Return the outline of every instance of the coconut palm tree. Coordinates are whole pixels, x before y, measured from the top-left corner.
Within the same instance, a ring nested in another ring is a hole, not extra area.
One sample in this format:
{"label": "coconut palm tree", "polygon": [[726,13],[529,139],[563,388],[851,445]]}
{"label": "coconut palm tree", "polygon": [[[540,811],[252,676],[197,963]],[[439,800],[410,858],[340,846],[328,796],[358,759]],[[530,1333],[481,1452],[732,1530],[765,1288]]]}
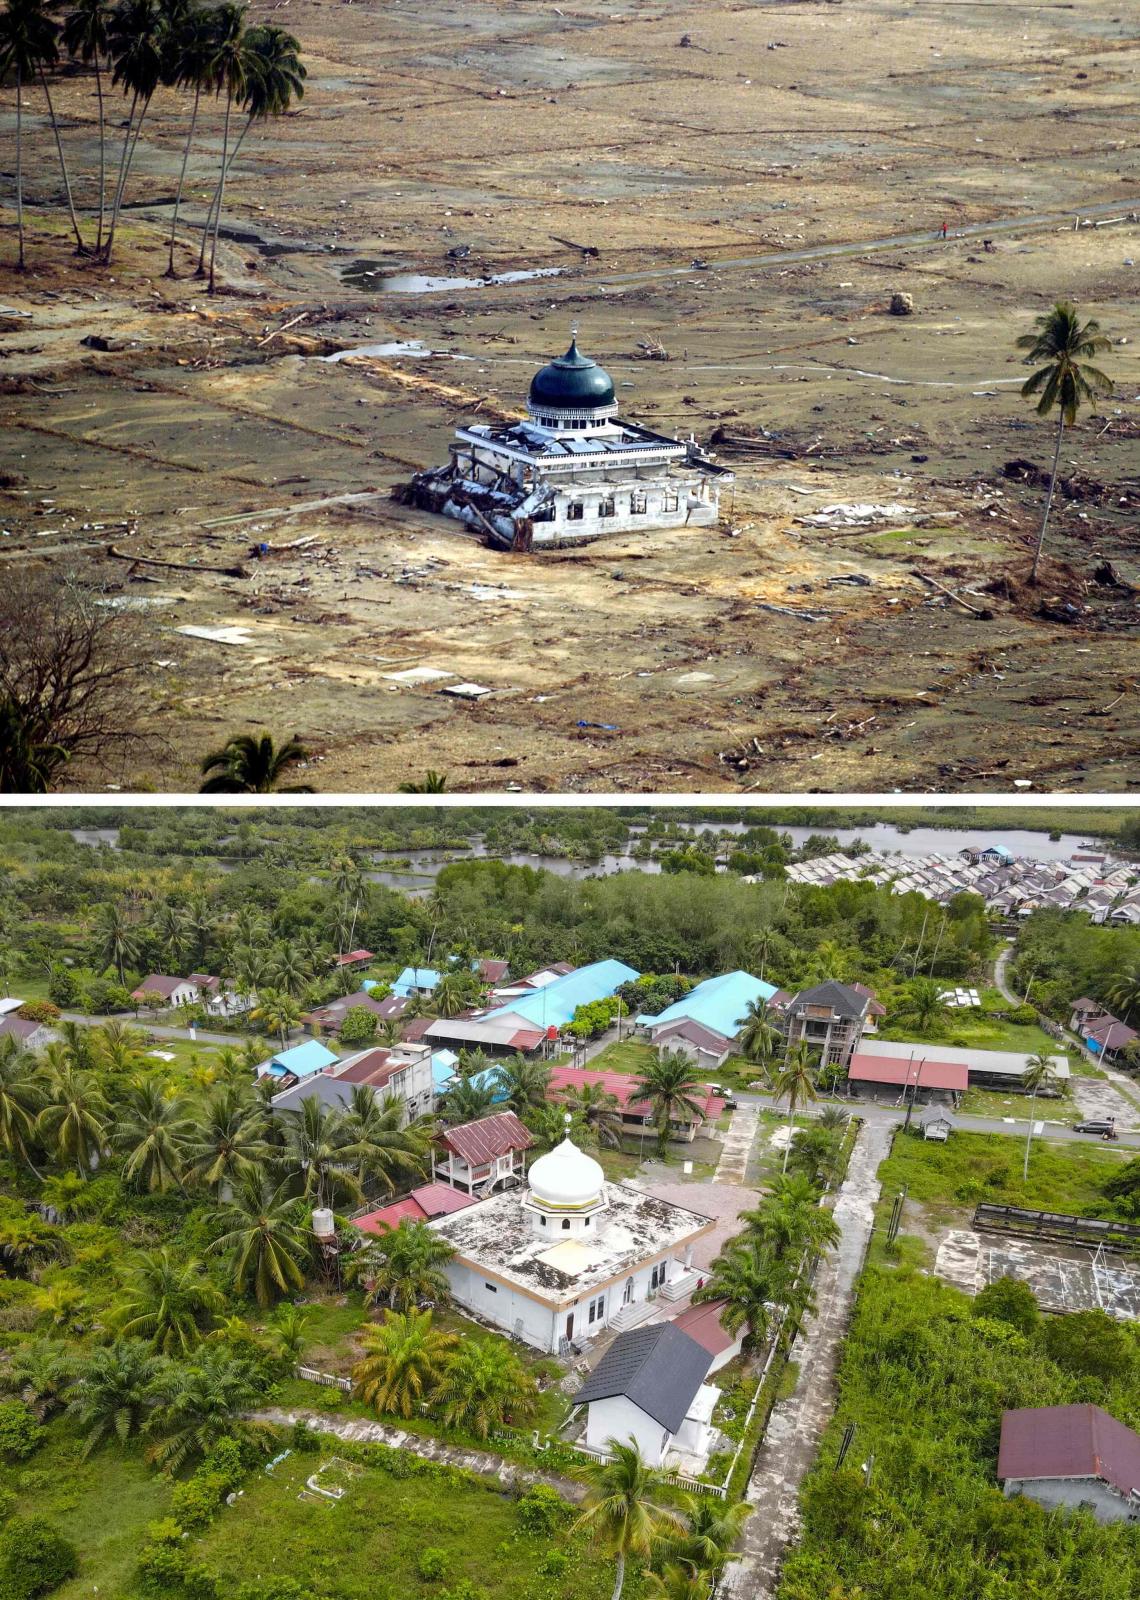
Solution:
{"label": "coconut palm tree", "polygon": [[155,1385],[166,1369],[166,1360],[156,1354],[146,1341],[139,1339],[119,1339],[108,1346],[94,1348],[87,1357],[67,1408],[86,1434],[83,1450],[84,1458],[112,1434],[123,1444],[140,1432],[151,1409]]}
{"label": "coconut palm tree", "polygon": [[506,1096],[500,1103],[520,1114],[530,1108],[545,1104],[551,1076],[551,1068],[542,1060],[530,1059],[516,1052],[512,1057],[495,1067],[495,1075],[500,1091]]}
{"label": "coconut palm tree", "polygon": [[268,1154],[265,1138],[265,1115],[237,1085],[227,1082],[217,1086],[204,1101],[199,1118],[188,1131],[183,1142],[183,1155],[187,1180],[204,1186],[216,1196],[221,1196],[248,1177],[258,1173]]}
{"label": "coconut palm tree", "polygon": [[1133,961],[1130,965],[1111,978],[1106,989],[1107,997],[1113,1004],[1121,1005],[1124,1020],[1128,1021],[1132,1017],[1134,1012],[1140,1011],[1140,961]]}
{"label": "coconut palm tree", "polygon": [[404,1218],[395,1229],[388,1230],[355,1254],[349,1264],[350,1275],[366,1287],[365,1302],[371,1305],[384,1303],[396,1310],[408,1312],[423,1301],[446,1302],[450,1294],[448,1279],[441,1269],[455,1254],[453,1246],[425,1223]]}
{"label": "coconut palm tree", "polygon": [[666,1487],[660,1475],[646,1464],[635,1441],[607,1440],[608,1460],[590,1463],[585,1469],[588,1483],[582,1511],[573,1528],[587,1530],[616,1561],[615,1580],[611,1600],[620,1600],[628,1560],[648,1561],[657,1542],[667,1535],[674,1536],[681,1531],[681,1522],[666,1503]]}
{"label": "coconut palm tree", "polygon": [[710,1274],[692,1296],[694,1302],[726,1301],[720,1320],[725,1329],[734,1336],[743,1329],[747,1329],[747,1342],[752,1349],[763,1348],[771,1325],[772,1307],[783,1283],[783,1275],[762,1242],[748,1237],[732,1240],[714,1260]]}
{"label": "coconut palm tree", "polygon": [[746,1060],[760,1067],[767,1076],[781,1036],[775,1024],[767,1001],[760,999],[749,1002],[743,1016],[737,1020],[739,1050]]}
{"label": "coconut palm tree", "polygon": [[1093,403],[1098,396],[1112,393],[1112,379],[1090,363],[1090,358],[1110,348],[1110,340],[1102,334],[1099,323],[1092,319],[1082,325],[1075,305],[1061,300],[1049,312],[1036,318],[1037,333],[1027,333],[1016,340],[1017,348],[1026,352],[1025,365],[1042,363],[1021,388],[1022,398],[1037,398],[1036,412],[1046,417],[1056,408],[1059,416],[1048,492],[1029,582],[1036,583],[1056,482],[1058,462],[1064,427],[1075,423],[1081,402]]}
{"label": "coconut palm tree", "polygon": [[139,942],[137,933],[125,908],[117,903],[107,902],[96,907],[93,935],[95,954],[103,967],[112,966],[116,969],[121,985],[125,986],[125,967],[138,961],[139,953]]}
{"label": "coconut palm tree", "polygon": [[441,1109],[441,1119],[446,1126],[456,1126],[494,1114],[498,1108],[495,1101],[493,1088],[489,1082],[481,1084],[460,1079],[445,1094]]}
{"label": "coconut palm tree", "polygon": [[784,1174],[776,1179],[771,1191],[758,1208],[740,1213],[740,1220],[745,1223],[748,1236],[760,1243],[774,1262],[800,1257],[806,1250],[817,1251],[829,1248],[839,1241],[840,1231],[831,1211],[821,1206],[819,1193],[809,1178],[801,1173]]}
{"label": "coconut palm tree", "polygon": [[185,1356],[200,1342],[204,1327],[225,1305],[225,1298],[210,1281],[198,1259],[180,1259],[168,1247],[140,1254],[128,1276],[113,1314],[114,1325],[123,1337],[147,1338],[153,1348],[163,1354]]}
{"label": "coconut palm tree", "polygon": [[275,1185],[261,1172],[246,1174],[237,1185],[232,1199],[221,1208],[220,1223],[224,1230],[214,1242],[210,1250],[231,1255],[234,1290],[239,1293],[253,1292],[260,1306],[268,1306],[283,1295],[301,1290],[305,1280],[304,1269],[310,1257],[310,1238],[306,1228],[304,1202],[287,1192],[287,1184]]}
{"label": "coconut palm tree", "polygon": [[190,933],[185,908],[172,900],[164,899],[157,904],[149,926],[150,931],[161,948],[164,958],[173,970],[178,969],[187,952],[190,942]]}
{"label": "coconut palm tree", "polygon": [[599,1147],[620,1148],[623,1126],[619,1098],[600,1083],[586,1083],[570,1087],[561,1097],[561,1102],[589,1132],[590,1140]]}
{"label": "coconut palm tree", "polygon": [[255,1368],[248,1358],[238,1356],[225,1344],[202,1344],[191,1363],[173,1363],[158,1376],[151,1390],[155,1404],[144,1430],[158,1437],[148,1451],[148,1459],[170,1475],[177,1474],[189,1461],[208,1455],[221,1438],[237,1434],[266,1448],[272,1436],[265,1425],[242,1420],[241,1414],[258,1399],[259,1385]]}
{"label": "coconut palm tree", "polygon": [[39,1177],[28,1150],[35,1140],[38,1116],[45,1102],[45,1086],[37,1064],[31,1055],[21,1049],[15,1039],[7,1037],[0,1039],[0,1145],[8,1155],[24,1161],[35,1175]]}
{"label": "coconut palm tree", "polygon": [[74,0],[63,22],[61,36],[64,45],[70,56],[94,68],[99,124],[99,205],[95,249],[97,255],[102,251],[106,203],[106,126],[103,87],[103,64],[109,55],[110,43],[109,30],[112,7],[110,0]]}
{"label": "coconut palm tree", "polygon": [[352,1086],[350,1100],[345,1110],[343,1126],[346,1144],[342,1153],[358,1162],[357,1175],[361,1185],[378,1182],[387,1193],[395,1190],[397,1179],[401,1182],[426,1177],[429,1167],[429,1147],[426,1127],[403,1126],[404,1103],[398,1096],[379,1096],[370,1085],[357,1084]]}
{"label": "coconut palm tree", "polygon": [[814,1082],[812,1056],[806,1044],[802,1042],[788,1050],[783,1067],[773,1077],[773,1092],[777,1101],[786,1095],[788,1102],[788,1139],[785,1145],[782,1169],[786,1174],[796,1109],[799,1105],[818,1098]]}
{"label": "coconut palm tree", "polygon": [[270,959],[267,977],[273,988],[293,998],[300,996],[304,991],[312,976],[311,969],[296,944],[283,943],[278,946]]}
{"label": "coconut palm tree", "polygon": [[1027,1124],[1027,1136],[1023,1166],[1023,1181],[1027,1181],[1029,1160],[1034,1127],[1034,1113],[1036,1097],[1040,1091],[1054,1091],[1061,1081],[1055,1069],[1050,1054],[1042,1051],[1029,1056],[1021,1076],[1021,1088],[1030,1094],[1030,1106]]}
{"label": "coconut palm tree", "polygon": [[366,1329],[361,1341],[364,1354],[352,1372],[357,1395],[379,1413],[411,1417],[431,1395],[445,1370],[448,1358],[459,1342],[457,1335],[435,1328],[431,1311],[419,1312],[412,1310],[405,1313],[389,1312],[382,1325]]}
{"label": "coconut palm tree", "polygon": [[127,1156],[123,1171],[124,1179],[150,1193],[163,1193],[181,1186],[184,1144],[193,1127],[181,1098],[169,1098],[154,1078],[138,1080],[129,1087],[122,1105],[118,1108],[111,1144]]}
{"label": "coconut palm tree", "polygon": [[657,1130],[658,1155],[663,1156],[669,1141],[671,1124],[698,1120],[703,1117],[707,1100],[707,1088],[695,1077],[689,1059],[680,1051],[663,1049],[655,1051],[653,1061],[639,1076],[634,1090],[636,1097],[650,1101]]}
{"label": "coconut palm tree", "polygon": [[444,973],[437,982],[431,996],[431,1008],[440,1018],[454,1018],[467,1009],[477,997],[477,985],[470,971],[453,970]]}
{"label": "coconut palm tree", "polygon": [[60,1159],[74,1163],[80,1176],[86,1177],[105,1146],[110,1107],[93,1074],[64,1065],[51,1072],[47,1086],[47,1102],[37,1117],[36,1130],[37,1138],[55,1150]]}
{"label": "coconut palm tree", "polygon": [[18,249],[17,270],[26,271],[23,198],[22,123],[23,86],[34,79],[44,62],[52,62],[56,59],[55,27],[41,0],[9,0],[0,14],[0,81],[14,75],[16,92],[16,181]]}
{"label": "coconut palm tree", "polygon": [[649,1572],[645,1594],[653,1600],[708,1600],[712,1591],[712,1575],[693,1561],[682,1559],[674,1562],[667,1562],[659,1572]]}
{"label": "coconut palm tree", "polygon": [[103,247],[103,262],[110,263],[118,219],[130,170],[145,117],[154,94],[162,81],[165,63],[164,47],[166,24],[160,0],[117,0],[108,25],[108,39],[112,65],[112,82],[132,97],[125,129],[109,224]]}
{"label": "coconut palm tree", "polygon": [[311,785],[282,786],[281,780],[291,769],[308,761],[309,753],[295,737],[276,748],[270,735],[237,734],[230,738],[225,746],[204,757],[201,770],[208,780],[201,786],[201,793],[268,793],[280,790],[287,793],[312,793]]}
{"label": "coconut palm tree", "polygon": [[357,1204],[363,1197],[362,1188],[350,1166],[351,1154],[346,1148],[349,1142],[341,1113],[327,1106],[315,1094],[303,1098],[299,1109],[283,1113],[284,1145],[281,1162],[296,1192],[312,1205],[324,1207],[345,1199]]}
{"label": "coconut palm tree", "polygon": [[434,770],[428,769],[420,783],[409,780],[398,785],[398,792],[409,793],[442,793],[446,791],[448,779],[447,775]]}
{"label": "coconut palm tree", "polygon": [[245,18],[246,6],[224,0],[214,11],[209,74],[219,93],[225,91],[225,106],[220,173],[209,267],[209,293],[215,293],[215,263],[221,215],[224,205],[225,185],[230,154],[230,125],[233,102],[245,98],[253,68],[246,38]]}
{"label": "coconut palm tree", "polygon": [[917,978],[908,983],[901,1013],[912,1020],[920,1033],[929,1034],[947,1013],[947,1006],[943,996],[943,987],[939,982],[926,978]]}
{"label": "coconut palm tree", "polygon": [[204,7],[191,7],[179,16],[170,29],[167,45],[170,62],[168,73],[170,81],[177,86],[193,89],[193,101],[177,186],[168,245],[168,262],[165,277],[176,278],[174,259],[178,222],[189,157],[197,124],[202,93],[215,93],[218,87],[214,55],[216,21],[215,12]]}
{"label": "coconut palm tree", "polygon": [[468,1337],[448,1363],[438,1383],[434,1398],[445,1426],[462,1429],[485,1441],[496,1428],[526,1420],[535,1410],[537,1394],[535,1382],[509,1344],[502,1338],[493,1335],[486,1337]]}
{"label": "coconut palm tree", "polygon": [[259,992],[257,1005],[250,1013],[252,1020],[262,1023],[268,1031],[275,1033],[280,1037],[283,1049],[287,1044],[289,1034],[298,1024],[302,1015],[300,1005],[288,994],[273,988],[264,988]]}

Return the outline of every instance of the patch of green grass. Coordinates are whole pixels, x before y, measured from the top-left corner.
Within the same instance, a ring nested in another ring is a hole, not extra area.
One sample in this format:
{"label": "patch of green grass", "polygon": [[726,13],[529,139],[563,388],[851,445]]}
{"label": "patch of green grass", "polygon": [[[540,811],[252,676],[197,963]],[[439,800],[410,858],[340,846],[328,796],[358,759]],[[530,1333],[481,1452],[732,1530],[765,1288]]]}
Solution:
{"label": "patch of green grass", "polygon": [[969,1207],[982,1201],[1053,1210],[1069,1214],[1112,1214],[1112,1208],[1100,1189],[1105,1179],[1128,1158],[1128,1154],[1093,1145],[1074,1145],[1035,1139],[1031,1149],[1028,1183],[1022,1180],[1024,1137],[956,1131],[944,1145],[900,1132],[895,1138],[890,1157],[881,1165],[879,1174],[885,1197],[905,1187],[909,1198],[931,1206]]}
{"label": "patch of green grass", "polygon": [[628,1038],[608,1045],[587,1063],[586,1070],[639,1074],[648,1068],[656,1057],[652,1046],[640,1041]]}
{"label": "patch of green grass", "polygon": [[[215,1572],[224,1573],[229,1587],[278,1575],[301,1576],[318,1596],[347,1600],[403,1600],[432,1591],[419,1576],[420,1554],[429,1547],[443,1551],[444,1568],[439,1586],[451,1588],[464,1582],[504,1600],[604,1600],[612,1588],[612,1565],[579,1538],[560,1533],[531,1535],[521,1527],[513,1500],[496,1483],[445,1481],[427,1475],[399,1479],[369,1466],[352,1475],[345,1496],[338,1502],[301,1498],[308,1477],[337,1450],[332,1440],[320,1454],[290,1457],[270,1475],[261,1470],[249,1480],[244,1496],[190,1544],[191,1553]],[[565,1551],[569,1559],[563,1573],[539,1573],[552,1547]]]}
{"label": "patch of green grass", "polygon": [[926,1045],[941,1043],[961,1048],[987,1049],[1023,1053],[1028,1056],[1041,1051],[1051,1054],[1064,1053],[1064,1048],[1037,1026],[1012,1023],[982,1012],[950,1011],[922,1036],[917,1035],[912,1025],[902,1022],[882,1027],[879,1036],[887,1040],[917,1042]]}
{"label": "patch of green grass", "polygon": [[55,1600],[87,1600],[94,1594],[126,1600],[138,1593],[132,1578],[140,1549],[146,1542],[146,1525],[169,1514],[171,1483],[145,1465],[139,1446],[104,1448],[85,1461],[79,1460],[80,1436],[67,1422],[55,1421],[43,1445],[26,1463],[0,1468],[0,1486],[17,1494],[15,1513],[43,1516],[76,1545],[80,1560],[79,1576],[55,1591]]}

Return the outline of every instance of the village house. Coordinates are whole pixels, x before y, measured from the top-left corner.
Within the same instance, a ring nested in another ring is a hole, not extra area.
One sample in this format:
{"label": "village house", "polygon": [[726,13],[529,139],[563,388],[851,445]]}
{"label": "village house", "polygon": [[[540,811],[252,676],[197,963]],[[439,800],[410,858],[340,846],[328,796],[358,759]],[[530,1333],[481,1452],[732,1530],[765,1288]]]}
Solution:
{"label": "village house", "polygon": [[619,417],[613,380],[603,368],[579,350],[575,337],[566,353],[541,368],[530,382],[526,420],[503,423],[471,423],[456,429],[448,466],[416,474],[403,493],[409,502],[464,522],[501,547],[523,551],[580,543],[610,535],[679,526],[706,526],[718,522],[721,489],[733,483],[732,474],[701,449],[692,436],[683,441]]}
{"label": "village house", "polygon": [[402,1103],[402,1121],[404,1125],[433,1111],[435,1098],[431,1049],[425,1046],[391,1048],[369,1048],[331,1062],[305,1074],[275,1097],[273,1103],[276,1109],[299,1109],[304,1100],[315,1097],[327,1108],[344,1112],[350,1105],[354,1087],[362,1085],[371,1088],[378,1099],[393,1098]]}
{"label": "village house", "polygon": [[203,1005],[209,1017],[227,1019],[248,1013],[257,1003],[257,996],[252,990],[240,991],[233,981],[206,974],[192,973],[187,981],[198,988],[199,1002]]}
{"label": "village house", "polygon": [[406,998],[390,995],[383,999],[376,999],[366,987],[351,994],[332,1000],[314,1008],[301,1017],[301,1023],[314,1035],[326,1035],[338,1032],[349,1012],[359,1007],[373,1013],[378,1023],[390,1020],[398,1020],[408,1008],[409,1002]]}
{"label": "village house", "polygon": [[398,1226],[402,1221],[425,1222],[462,1210],[476,1202],[471,1196],[443,1183],[431,1182],[415,1188],[407,1195],[398,1200],[354,1218],[353,1225],[362,1232],[376,1236]]}
{"label": "village house", "polygon": [[[935,1097],[959,1097],[971,1086],[1017,1092],[1023,1091],[1023,1080],[1029,1057],[1023,1052],[985,1050],[919,1042],[877,1040],[871,1045],[854,1053],[848,1067],[848,1084],[853,1093],[877,1094],[884,1089],[897,1091],[919,1104]],[[1064,1084],[1071,1077],[1067,1058],[1059,1054],[1049,1057],[1053,1075]]]}
{"label": "village house", "polygon": [[655,1047],[683,1053],[699,1070],[711,1071],[721,1066],[734,1049],[750,1003],[757,1002],[768,1003],[777,992],[775,987],[741,970],[736,970],[703,981],[656,1016],[640,1015],[635,1021]]}
{"label": "village house", "polygon": [[440,981],[441,973],[434,969],[408,966],[404,968],[392,984],[393,995],[405,999],[430,996]]}
{"label": "village house", "polygon": [[819,1058],[821,1064],[846,1068],[863,1035],[869,1011],[874,998],[870,991],[829,979],[823,983],[797,993],[785,1009],[788,1051],[802,1042]]}
{"label": "village house", "polygon": [[375,959],[374,953],[361,948],[343,954],[339,954],[332,958],[333,967],[340,970],[358,971],[367,968]]}
{"label": "village house", "polygon": [[939,1104],[931,1104],[924,1109],[918,1119],[925,1141],[946,1142],[956,1125],[954,1118],[944,1106]]}
{"label": "village house", "polygon": [[[498,1190],[465,1210],[430,1224],[457,1252],[445,1268],[455,1302],[526,1343],[551,1354],[567,1350],[608,1326],[623,1330],[652,1318],[658,1294],[679,1299],[696,1287],[700,1277],[692,1265],[693,1245],[715,1228],[714,1220],[622,1184],[607,1184],[601,1166],[567,1139],[532,1164],[523,1189]],[[471,1151],[467,1137],[514,1114],[503,1113],[438,1137],[453,1146],[458,1132],[466,1164],[493,1159],[502,1139]]]}
{"label": "village house", "polygon": [[490,1005],[453,1019],[439,1018],[425,1024],[421,1035],[438,1045],[484,1049],[490,1055],[535,1054],[553,1046],[580,1006],[614,995],[620,987],[638,976],[635,969],[618,960],[601,960],[576,969],[563,962],[497,989],[492,993]]}
{"label": "village house", "polygon": [[630,1329],[616,1338],[573,1398],[576,1405],[587,1406],[586,1448],[608,1456],[611,1441],[636,1444],[646,1465],[656,1468],[675,1466],[694,1473],[704,1470],[711,1449],[713,1413],[720,1391],[704,1381],[710,1369],[710,1355],[703,1345],[672,1322]]}
{"label": "village house", "polygon": [[283,1088],[311,1077],[339,1060],[336,1054],[314,1039],[284,1049],[264,1059],[255,1069],[255,1077],[271,1076],[280,1081]]}
{"label": "village house", "polygon": [[[592,1085],[614,1095],[623,1130],[635,1134],[642,1134],[655,1127],[653,1107],[638,1091],[636,1078],[631,1074],[567,1066],[556,1066],[551,1069],[547,1092],[547,1099],[559,1101],[576,1088]],[[710,1084],[701,1084],[692,1097],[700,1107],[698,1115],[685,1114],[669,1120],[669,1136],[672,1141],[692,1142],[706,1124],[714,1124],[723,1111],[725,1103]]]}
{"label": "village house", "polygon": [[196,1004],[202,999],[198,983],[191,979],[161,974],[149,974],[131,994],[131,999],[145,1004],[162,1005],[172,1008],[185,1004]]}
{"label": "village house", "polygon": [[534,1144],[533,1136],[513,1111],[505,1111],[473,1122],[442,1130],[434,1138],[433,1176],[472,1195],[484,1196],[497,1189],[513,1186],[520,1181],[525,1170],[525,1152]]}
{"label": "village house", "polygon": [[1095,1404],[1073,1404],[1012,1410],[1003,1413],[997,1473],[1007,1496],[1022,1494],[1050,1510],[1059,1507],[1089,1509],[1099,1522],[1140,1522],[1140,1435]]}
{"label": "village house", "polygon": [[13,1009],[0,1016],[0,1042],[9,1039],[14,1040],[20,1049],[30,1052],[42,1049],[56,1037],[50,1025],[30,1019],[19,1017]]}

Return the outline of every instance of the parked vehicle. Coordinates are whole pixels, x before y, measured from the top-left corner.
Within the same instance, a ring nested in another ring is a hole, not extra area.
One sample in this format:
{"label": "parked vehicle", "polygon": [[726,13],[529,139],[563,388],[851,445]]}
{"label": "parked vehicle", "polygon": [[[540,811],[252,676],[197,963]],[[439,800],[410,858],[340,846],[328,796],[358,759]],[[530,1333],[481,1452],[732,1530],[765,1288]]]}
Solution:
{"label": "parked vehicle", "polygon": [[1119,1136],[1113,1119],[1093,1119],[1080,1122],[1075,1125],[1075,1131],[1097,1136],[1104,1140],[1117,1140]]}

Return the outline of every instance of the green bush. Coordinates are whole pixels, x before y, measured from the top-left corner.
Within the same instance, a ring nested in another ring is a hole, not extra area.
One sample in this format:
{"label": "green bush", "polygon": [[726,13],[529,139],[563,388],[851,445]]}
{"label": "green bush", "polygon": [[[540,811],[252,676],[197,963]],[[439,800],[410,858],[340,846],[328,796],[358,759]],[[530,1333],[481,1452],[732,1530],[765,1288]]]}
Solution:
{"label": "green bush", "polygon": [[538,1565],[538,1571],[542,1574],[548,1576],[559,1576],[565,1573],[569,1565],[569,1556],[564,1550],[551,1549]]}
{"label": "green bush", "polygon": [[14,1492],[8,1489],[0,1489],[0,1523],[6,1522],[14,1509],[17,1502],[17,1497]]}
{"label": "green bush", "polygon": [[73,1544],[43,1519],[33,1516],[11,1518],[0,1536],[0,1591],[7,1600],[30,1600],[50,1593],[75,1576],[78,1570],[78,1557]]}
{"label": "green bush", "polygon": [[29,1020],[41,1023],[50,1023],[60,1019],[60,1008],[50,1001],[40,1000],[34,1000],[23,1003],[18,1009],[17,1016],[24,1020]]}
{"label": "green bush", "polygon": [[999,1279],[983,1288],[974,1298],[972,1309],[975,1316],[992,1318],[1004,1322],[1026,1334],[1032,1333],[1039,1322],[1039,1313],[1036,1299],[1029,1285],[1009,1277]]}
{"label": "green bush", "polygon": [[46,1432],[23,1403],[17,1400],[0,1402],[0,1456],[10,1462],[25,1460],[37,1449],[42,1442]]}
{"label": "green bush", "polygon": [[228,1489],[223,1475],[199,1470],[188,1479],[175,1485],[171,1496],[171,1511],[174,1518],[184,1529],[195,1531],[206,1527],[216,1514]]}
{"label": "green bush", "polygon": [[315,1600],[312,1590],[307,1588],[296,1580],[285,1576],[278,1576],[240,1586],[232,1600]]}
{"label": "green bush", "polygon": [[350,1009],[343,1020],[338,1036],[341,1043],[353,1045],[367,1043],[374,1039],[377,1031],[377,1015],[366,1006],[358,1006]]}
{"label": "green bush", "polygon": [[164,1542],[147,1545],[141,1553],[138,1565],[138,1575],[143,1588],[149,1592],[168,1594],[181,1588],[183,1578],[190,1564],[186,1551],[179,1545]]}
{"label": "green bush", "polygon": [[1037,1019],[1037,1011],[1033,1005],[1024,1003],[1010,1009],[1006,1014],[1008,1021],[1020,1025],[1033,1025]]}
{"label": "green bush", "polygon": [[565,1519],[569,1509],[558,1493],[548,1485],[536,1484],[519,1499],[517,1507],[519,1522],[526,1531],[533,1533],[544,1533],[552,1530]]}
{"label": "green bush", "polygon": [[417,1574],[425,1580],[434,1581],[442,1578],[446,1575],[449,1564],[446,1551],[441,1548],[428,1546],[421,1551],[417,1563]]}

